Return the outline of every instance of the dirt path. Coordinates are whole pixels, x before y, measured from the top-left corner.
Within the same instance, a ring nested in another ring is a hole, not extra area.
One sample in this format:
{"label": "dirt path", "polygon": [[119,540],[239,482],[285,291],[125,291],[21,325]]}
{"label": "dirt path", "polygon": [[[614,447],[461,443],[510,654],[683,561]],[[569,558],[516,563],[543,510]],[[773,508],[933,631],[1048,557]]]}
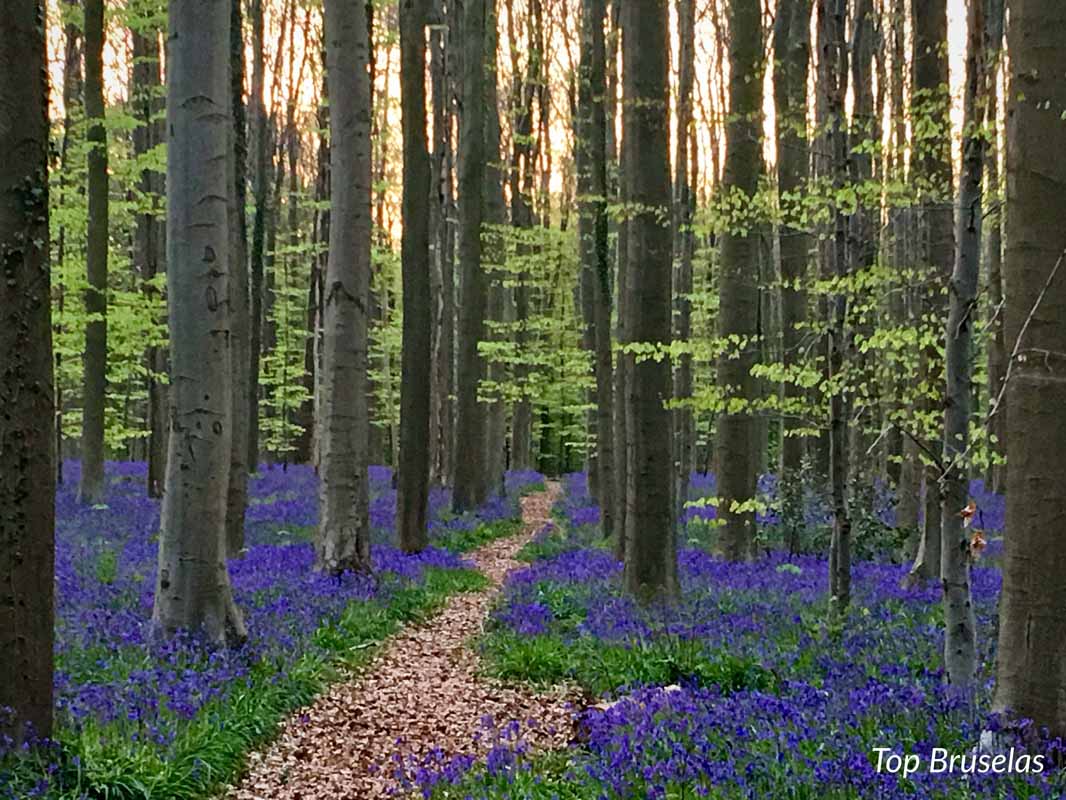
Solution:
{"label": "dirt path", "polygon": [[338,800],[395,797],[392,765],[396,759],[419,758],[440,749],[447,753],[484,754],[490,743],[475,744],[475,736],[484,731],[483,719],[490,715],[499,727],[513,720],[537,720],[537,727],[523,736],[533,748],[562,746],[571,738],[570,696],[562,690],[541,694],[484,680],[478,676],[478,657],[468,644],[482,630],[487,613],[506,574],[518,565],[513,556],[535,531],[550,519],[550,508],[560,489],[551,483],[547,491],[522,498],[523,528],[519,535],[489,544],[470,555],[477,566],[494,583],[488,591],[454,596],[440,613],[421,626],[408,627],[389,640],[370,664],[350,682],[341,682],[283,723],[277,739],[267,750],[251,755],[246,776],[224,796],[230,800]]}

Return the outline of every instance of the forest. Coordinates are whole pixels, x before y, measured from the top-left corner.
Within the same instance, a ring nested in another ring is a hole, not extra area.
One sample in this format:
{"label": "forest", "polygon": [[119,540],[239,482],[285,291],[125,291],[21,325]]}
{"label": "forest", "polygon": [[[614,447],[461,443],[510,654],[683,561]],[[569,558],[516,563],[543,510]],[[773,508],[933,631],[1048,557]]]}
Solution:
{"label": "forest", "polygon": [[0,25],[0,800],[275,800],[405,798],[432,800],[1016,800],[1066,797],[1066,276],[1066,1],[1062,0],[2,0]]}

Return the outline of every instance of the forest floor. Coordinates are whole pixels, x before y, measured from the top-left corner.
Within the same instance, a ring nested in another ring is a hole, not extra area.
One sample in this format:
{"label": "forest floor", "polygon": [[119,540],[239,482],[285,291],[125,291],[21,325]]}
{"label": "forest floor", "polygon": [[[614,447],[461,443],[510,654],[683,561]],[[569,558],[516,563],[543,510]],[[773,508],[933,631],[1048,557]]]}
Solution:
{"label": "forest floor", "polygon": [[[573,710],[577,690],[564,686],[540,693],[525,685],[504,684],[483,676],[473,639],[482,632],[487,615],[507,574],[520,565],[514,555],[550,518],[551,508],[560,491],[557,483],[549,483],[547,490],[521,498],[523,526],[519,534],[486,545],[468,556],[492,584],[487,590],[453,597],[441,612],[421,624],[409,626],[387,642],[367,667],[335,684],[311,704],[282,723],[276,740],[263,751],[251,754],[243,780],[224,794],[227,800],[307,800],[327,798],[359,800],[403,795],[401,774],[415,772],[458,754],[482,758],[501,738],[507,738],[509,725],[516,721],[523,727],[523,743],[534,749],[562,748],[573,739]],[[537,720],[532,730],[526,727],[530,720]]]}

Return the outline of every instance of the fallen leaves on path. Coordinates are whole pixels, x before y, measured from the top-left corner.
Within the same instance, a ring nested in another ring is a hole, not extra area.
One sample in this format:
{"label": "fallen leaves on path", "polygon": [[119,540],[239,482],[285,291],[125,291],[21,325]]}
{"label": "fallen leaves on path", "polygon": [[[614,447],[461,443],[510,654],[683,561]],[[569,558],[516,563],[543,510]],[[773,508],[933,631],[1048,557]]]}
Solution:
{"label": "fallen leaves on path", "polygon": [[471,558],[494,585],[487,591],[454,596],[440,613],[422,625],[405,628],[388,642],[359,676],[333,685],[326,693],[282,723],[278,737],[268,749],[250,756],[246,777],[225,795],[230,800],[361,800],[396,796],[395,765],[438,753],[484,756],[494,742],[486,732],[486,717],[498,732],[515,720],[522,724],[522,739],[532,750],[563,747],[573,738],[572,704],[577,694],[564,688],[540,693],[526,687],[505,685],[479,676],[478,656],[469,643],[481,632],[488,611],[506,574],[518,565],[513,555],[534,532],[547,522],[559,486],[550,483],[549,490],[522,498],[523,533],[490,544],[473,553]]}

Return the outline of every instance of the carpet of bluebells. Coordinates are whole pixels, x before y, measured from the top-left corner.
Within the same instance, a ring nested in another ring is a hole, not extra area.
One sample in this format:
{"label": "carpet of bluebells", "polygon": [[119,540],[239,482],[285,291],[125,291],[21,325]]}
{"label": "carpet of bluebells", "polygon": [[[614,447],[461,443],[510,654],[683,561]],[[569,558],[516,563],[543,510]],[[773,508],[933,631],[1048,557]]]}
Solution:
{"label": "carpet of bluebells", "polygon": [[[36,796],[95,796],[105,785],[114,796],[138,796],[152,787],[124,783],[132,762],[148,762],[176,774],[185,768],[192,786],[211,784],[195,772],[211,767],[206,756],[200,763],[195,740],[206,728],[228,725],[232,707],[255,704],[254,694],[274,685],[280,693],[298,671],[313,672],[328,661],[328,633],[354,608],[383,608],[426,583],[427,575],[471,566],[444,545],[480,526],[517,517],[517,495],[544,479],[538,473],[510,473],[506,493],[471,515],[451,515],[449,490],[433,489],[430,500],[431,539],[436,545],[417,555],[403,555],[393,544],[396,497],[389,468],[374,467],[370,474],[373,575],[322,576],[314,572],[310,535],[317,521],[317,478],[309,466],[265,467],[251,479],[245,554],[229,563],[233,592],[247,623],[250,639],[236,651],[213,651],[186,637],[159,644],[151,639],[150,625],[158,543],[159,502],[146,497],[144,463],[109,463],[106,502],[88,508],[75,500],[79,464],[69,463],[56,500],[56,692],[58,744],[16,760],[5,756],[0,741],[0,799]],[[97,773],[113,770],[113,777],[86,777],[88,759]],[[244,742],[264,732],[242,731]],[[71,791],[71,773],[83,789]]]}
{"label": "carpet of bluebells", "polygon": [[[511,574],[482,644],[489,667],[502,676],[548,683],[571,679],[587,690],[587,708],[577,710],[579,737],[566,753],[527,754],[516,731],[498,743],[486,765],[440,756],[407,766],[404,777],[427,798],[576,799],[710,798],[737,800],[860,798],[1058,798],[1066,795],[1062,772],[998,774],[920,772],[906,777],[877,771],[876,747],[921,755],[925,765],[934,746],[969,757],[983,732],[994,731],[997,751],[1025,753],[1022,740],[1061,759],[1062,749],[1014,720],[1010,726],[990,714],[999,574],[993,559],[983,559],[973,571],[973,591],[979,624],[980,676],[975,704],[965,703],[942,683],[943,634],[938,587],[900,588],[907,568],[887,557],[854,563],[852,608],[842,624],[827,626],[827,566],[823,557],[766,552],[756,563],[726,563],[702,549],[682,547],[679,557],[681,599],[673,604],[642,607],[621,592],[621,566],[599,540],[598,517],[582,474],[567,477],[554,524],[543,529],[526,552],[531,565]],[[970,489],[980,508],[979,523],[989,532],[1002,530],[1003,502],[976,482]],[[713,495],[713,478],[698,475],[690,489],[692,498]],[[713,507],[699,504],[688,515],[713,518]],[[777,522],[771,509],[760,517],[761,527]],[[810,521],[824,518],[824,509],[807,509]],[[875,509],[872,513],[891,523],[891,509]],[[772,498],[774,482],[766,478],[759,486]]]}

